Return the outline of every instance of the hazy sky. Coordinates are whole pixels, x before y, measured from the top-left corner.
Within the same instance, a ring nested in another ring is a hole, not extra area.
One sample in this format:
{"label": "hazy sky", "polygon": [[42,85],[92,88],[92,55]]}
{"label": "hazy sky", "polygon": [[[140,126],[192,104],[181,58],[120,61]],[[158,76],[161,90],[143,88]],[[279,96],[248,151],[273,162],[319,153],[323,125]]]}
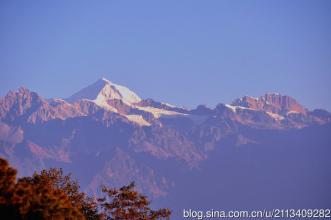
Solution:
{"label": "hazy sky", "polygon": [[198,1],[192,0],[142,1],[86,1],[80,0],[26,1],[0,0],[0,96],[6,95],[7,91],[23,85],[45,97],[66,97],[104,76],[116,83],[122,84],[130,88],[143,98],[149,97],[181,106],[192,107],[202,103],[211,107],[220,102],[228,103],[235,98],[245,95],[258,96],[270,91],[275,91],[293,96],[310,109],[320,107],[331,110],[331,0],[292,0],[258,1],[218,0]]}

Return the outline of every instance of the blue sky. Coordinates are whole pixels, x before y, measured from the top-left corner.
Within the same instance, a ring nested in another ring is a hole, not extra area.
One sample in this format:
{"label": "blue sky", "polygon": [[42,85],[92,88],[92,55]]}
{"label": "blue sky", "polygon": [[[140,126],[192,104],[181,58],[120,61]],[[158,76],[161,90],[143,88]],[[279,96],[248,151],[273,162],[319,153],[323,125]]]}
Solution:
{"label": "blue sky", "polygon": [[66,97],[104,76],[114,82],[127,86],[144,98],[148,97],[182,106],[193,107],[199,104],[205,104],[211,107],[220,102],[227,103],[238,97],[245,95],[257,96],[273,91],[292,96],[309,108],[324,108],[331,110],[330,88],[331,74],[331,0],[292,0],[248,1],[244,0],[174,1],[84,1],[80,0],[62,1],[21,1],[1,0],[0,5],[0,96],[5,95],[8,90],[24,86],[36,91],[45,97]]}

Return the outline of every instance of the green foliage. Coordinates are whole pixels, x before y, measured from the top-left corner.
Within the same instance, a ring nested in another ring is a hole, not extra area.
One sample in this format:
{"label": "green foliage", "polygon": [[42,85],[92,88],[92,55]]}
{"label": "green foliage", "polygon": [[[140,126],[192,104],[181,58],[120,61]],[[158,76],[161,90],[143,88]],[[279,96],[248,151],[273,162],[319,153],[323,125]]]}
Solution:
{"label": "green foliage", "polygon": [[168,219],[171,213],[169,209],[151,210],[149,207],[150,204],[147,198],[134,190],[134,182],[119,189],[110,189],[103,186],[103,191],[106,197],[100,198],[95,198],[87,196],[84,192],[80,192],[80,187],[77,181],[72,180],[71,175],[64,175],[62,169],[54,169],[44,170],[29,177],[25,177],[21,178],[16,181],[16,170],[10,167],[7,161],[0,158],[0,216],[6,219],[29,220],[42,220],[46,219],[59,220],[134,220],[153,220],[165,218]]}

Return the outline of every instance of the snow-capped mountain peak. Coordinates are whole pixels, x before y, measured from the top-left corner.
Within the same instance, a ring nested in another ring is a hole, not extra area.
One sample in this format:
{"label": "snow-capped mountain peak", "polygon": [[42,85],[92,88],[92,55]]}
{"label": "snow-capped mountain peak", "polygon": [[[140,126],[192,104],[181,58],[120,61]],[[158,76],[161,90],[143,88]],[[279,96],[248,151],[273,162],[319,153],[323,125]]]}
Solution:
{"label": "snow-capped mountain peak", "polygon": [[125,104],[129,105],[140,102],[141,98],[131,90],[123,86],[116,84],[105,78],[102,78],[97,81],[88,87],[84,88],[67,99],[70,102],[75,102],[79,100],[85,99],[93,101],[98,105],[104,107],[109,106],[108,101],[111,100],[122,100]]}
{"label": "snow-capped mountain peak", "polygon": [[155,118],[159,118],[164,115],[169,116],[183,115],[179,112],[185,111],[183,110],[171,105],[157,102],[150,99],[146,100],[142,100],[139,96],[128,88],[121,85],[116,84],[107,79],[103,77],[91,85],[84,88],[67,99],[65,100],[71,103],[79,102],[83,100],[87,101],[92,102],[98,106],[109,111],[114,112],[124,117],[128,120],[142,126],[148,126],[151,124],[147,121],[146,116],[148,114]]}

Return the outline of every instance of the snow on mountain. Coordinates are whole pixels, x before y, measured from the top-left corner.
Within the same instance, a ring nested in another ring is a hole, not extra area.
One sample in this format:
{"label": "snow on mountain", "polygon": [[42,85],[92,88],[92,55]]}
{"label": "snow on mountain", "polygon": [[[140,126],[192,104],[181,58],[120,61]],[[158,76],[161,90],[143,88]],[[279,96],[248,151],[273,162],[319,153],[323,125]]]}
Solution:
{"label": "snow on mountain", "polygon": [[159,118],[164,115],[180,115],[182,114],[169,109],[176,107],[169,104],[161,103],[159,104],[161,105],[156,107],[152,106],[141,106],[142,99],[135,93],[129,89],[123,86],[116,84],[105,78],[101,78],[96,82],[88,87],[84,88],[67,99],[67,101],[72,103],[77,102],[81,100],[88,100],[105,109],[119,114],[126,118],[130,121],[135,123],[141,126],[150,126],[150,123],[141,115],[127,113],[123,112],[121,108],[115,104],[116,100],[120,100],[125,106],[133,111],[137,110],[146,112],[152,114],[154,118]]}
{"label": "snow on mountain", "polygon": [[284,117],[278,114],[270,112],[267,111],[266,113],[270,116],[276,120],[283,120],[284,118]]}
{"label": "snow on mountain", "polygon": [[[102,79],[67,99],[74,104],[58,99],[46,99],[36,93],[24,88],[9,93],[4,97],[0,97],[0,156],[7,159],[20,171],[19,175],[31,175],[34,171],[56,166],[76,174],[83,190],[92,194],[97,193],[100,185],[119,186],[135,181],[140,190],[155,200],[162,196],[161,202],[167,201],[174,207],[184,207],[188,202],[186,198],[194,192],[201,198],[216,198],[212,201],[204,200],[202,205],[194,202],[190,205],[198,207],[207,203],[211,206],[224,197],[222,205],[233,204],[237,205],[238,201],[246,201],[250,204],[257,196],[250,193],[252,186],[263,193],[270,191],[280,204],[306,192],[304,199],[310,203],[300,203],[304,206],[313,207],[321,201],[331,202],[325,193],[316,194],[315,187],[328,192],[330,185],[326,178],[330,179],[330,149],[331,113],[321,109],[311,111],[307,110],[290,97],[273,94],[267,94],[258,98],[245,97],[230,105],[218,104],[214,109],[201,105],[191,110],[187,110],[149,99],[142,100],[134,93],[105,79]],[[269,198],[260,197],[258,207],[269,202]],[[287,192],[279,197],[278,192],[286,188]],[[251,173],[254,178],[241,178]],[[286,183],[286,187],[280,186],[279,181]],[[301,184],[308,180],[314,180],[306,184]],[[267,204],[273,206],[274,200]],[[248,207],[243,202],[242,207]],[[218,193],[215,197],[215,188]]]}
{"label": "snow on mountain", "polygon": [[236,112],[236,106],[231,105],[227,104],[225,104],[226,107],[230,109],[234,112]]}
{"label": "snow on mountain", "polygon": [[140,106],[136,106],[137,109],[148,112],[152,113],[155,118],[160,118],[162,116],[172,116],[181,115],[185,115],[187,114],[180,113],[175,111],[167,110],[159,108],[152,107],[148,106],[144,107]]}
{"label": "snow on mountain", "polygon": [[129,105],[140,102],[141,98],[131,90],[123,86],[113,83],[106,78],[102,78],[96,82],[88,87],[84,88],[67,99],[67,101],[71,102],[75,102],[80,100],[85,99],[95,102],[99,106],[108,108],[111,110],[116,112],[116,110],[109,105],[108,102],[110,100],[116,100],[114,99],[122,100],[125,104]]}
{"label": "snow on mountain", "polygon": [[137,124],[141,126],[148,126],[152,125],[141,116],[143,115],[125,115],[126,118],[131,121],[136,123]]}
{"label": "snow on mountain", "polygon": [[242,109],[247,110],[256,111],[256,109],[247,107],[239,106],[238,106],[227,104],[224,105],[232,111],[235,112],[237,112],[237,109]]}
{"label": "snow on mountain", "polygon": [[214,109],[209,109],[201,106],[194,110],[189,110],[149,99],[141,99],[136,93],[125,87],[114,83],[104,78],[102,78],[91,85],[81,90],[65,100],[55,98],[46,100],[37,94],[26,89],[22,88],[15,92],[10,92],[4,97],[0,99],[0,119],[7,121],[20,120],[27,121],[30,123],[40,123],[55,119],[66,120],[67,118],[82,117],[87,117],[96,114],[99,110],[106,111],[107,118],[112,117],[122,120],[128,121],[139,126],[150,126],[154,124],[164,123],[164,120],[170,122],[169,118],[178,118],[179,121],[189,119],[196,122],[196,115],[207,117],[199,117],[199,124],[211,117],[224,119],[230,119],[238,123],[259,126],[280,127],[303,127],[313,123],[323,124],[331,120],[330,116],[322,112],[311,112],[299,104],[296,100],[291,97],[273,93],[269,93],[257,98],[246,96],[236,100],[230,104],[220,105]]}

